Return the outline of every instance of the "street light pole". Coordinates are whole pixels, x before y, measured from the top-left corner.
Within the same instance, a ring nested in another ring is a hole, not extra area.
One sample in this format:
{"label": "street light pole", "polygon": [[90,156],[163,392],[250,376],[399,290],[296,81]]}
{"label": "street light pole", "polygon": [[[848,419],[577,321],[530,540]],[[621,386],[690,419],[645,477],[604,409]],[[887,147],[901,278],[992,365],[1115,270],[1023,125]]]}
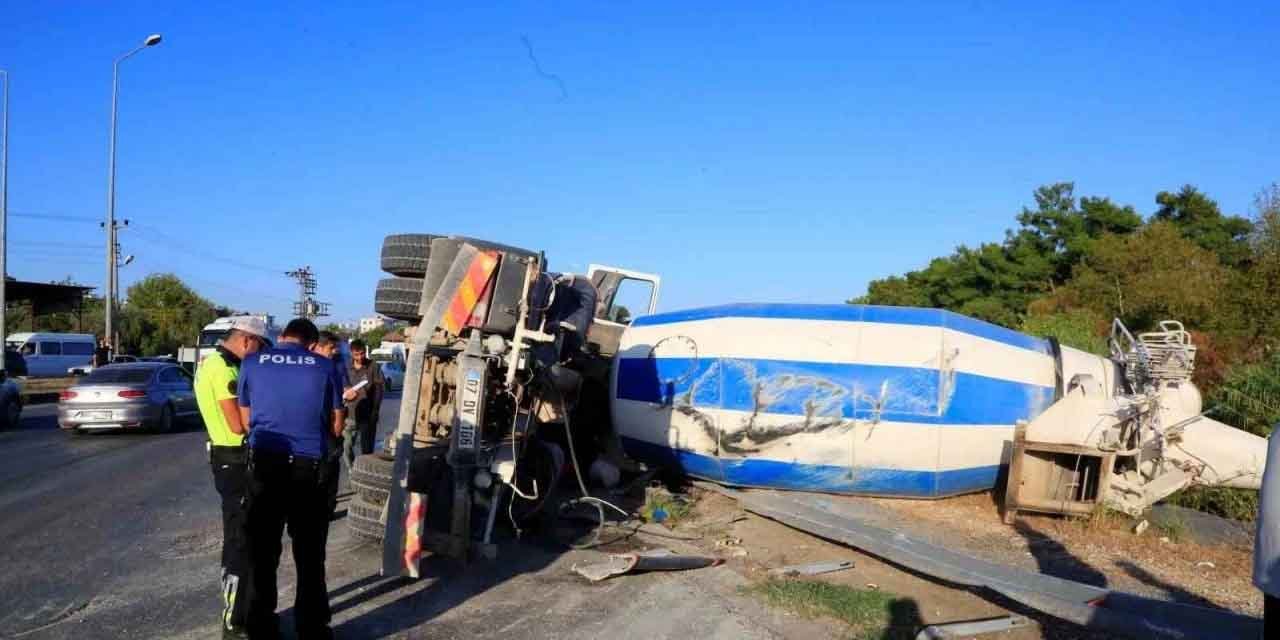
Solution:
{"label": "street light pole", "polygon": [[114,324],[116,277],[116,261],[115,194],[117,122],[119,75],[119,67],[122,62],[145,48],[159,44],[162,38],[158,33],[147,37],[142,44],[117,58],[113,66],[113,82],[109,152],[109,176],[106,227],[107,242],[106,273],[106,290],[104,298],[105,318],[105,338],[114,350],[116,346],[115,341]]}
{"label": "street light pole", "polygon": [[[0,118],[0,175],[0,343],[4,343],[7,338],[6,311],[7,307],[7,194],[8,148],[9,90],[9,79],[7,71],[0,69],[0,78],[4,82],[3,114]],[[0,344],[0,378],[6,372],[3,354],[7,344]]]}

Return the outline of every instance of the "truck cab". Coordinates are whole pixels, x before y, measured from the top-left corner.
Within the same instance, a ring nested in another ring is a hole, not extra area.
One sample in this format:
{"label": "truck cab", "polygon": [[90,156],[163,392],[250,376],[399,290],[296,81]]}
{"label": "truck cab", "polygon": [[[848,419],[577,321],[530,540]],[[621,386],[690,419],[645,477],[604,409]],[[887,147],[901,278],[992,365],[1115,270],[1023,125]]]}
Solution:
{"label": "truck cab", "polygon": [[588,335],[588,342],[599,346],[599,353],[610,357],[616,353],[622,333],[634,318],[655,313],[662,279],[657,275],[603,265],[591,264],[588,268],[588,277],[597,291],[595,317]]}
{"label": "truck cab", "polygon": [[230,330],[234,320],[246,316],[255,317],[262,320],[268,328],[268,337],[272,345],[276,342],[282,329],[275,324],[273,316],[268,314],[245,314],[237,316],[220,317],[204,327],[199,334],[195,347],[180,347],[177,360],[181,366],[193,372],[203,357],[214,350]]}

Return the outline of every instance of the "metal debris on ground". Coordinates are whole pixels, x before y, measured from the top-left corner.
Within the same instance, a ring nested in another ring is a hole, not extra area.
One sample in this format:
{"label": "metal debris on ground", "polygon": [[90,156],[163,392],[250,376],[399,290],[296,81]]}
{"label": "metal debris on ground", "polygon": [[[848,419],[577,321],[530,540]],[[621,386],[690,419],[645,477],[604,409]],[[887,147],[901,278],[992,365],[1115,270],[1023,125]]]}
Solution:
{"label": "metal debris on ground", "polygon": [[967,555],[860,521],[858,514],[823,496],[755,490],[745,491],[710,485],[711,489],[737,499],[744,509],[832,541],[844,543],[903,567],[955,584],[988,589],[1020,604],[1112,636],[1188,640],[1192,638],[1257,638],[1262,631],[1261,620],[1235,612],[1150,598],[1019,569]]}
{"label": "metal debris on ground", "polygon": [[854,566],[853,561],[829,561],[787,566],[770,570],[770,574],[781,577],[798,576],[814,576],[848,569]]}
{"label": "metal debris on ground", "polygon": [[1024,616],[1007,616],[998,618],[931,625],[921,629],[915,640],[939,640],[953,638],[970,638],[981,635],[1000,633],[1019,628],[1028,627],[1035,624],[1032,620]]}
{"label": "metal debris on ground", "polygon": [[640,553],[612,554],[602,561],[579,565],[575,563],[571,570],[593,582],[598,582],[614,576],[635,572],[666,571],[677,571],[716,566],[722,563],[721,559],[702,556],[678,555],[666,549],[657,549]]}
{"label": "metal debris on ground", "polygon": [[735,547],[742,545],[742,538],[728,537],[716,541],[714,546],[718,548]]}

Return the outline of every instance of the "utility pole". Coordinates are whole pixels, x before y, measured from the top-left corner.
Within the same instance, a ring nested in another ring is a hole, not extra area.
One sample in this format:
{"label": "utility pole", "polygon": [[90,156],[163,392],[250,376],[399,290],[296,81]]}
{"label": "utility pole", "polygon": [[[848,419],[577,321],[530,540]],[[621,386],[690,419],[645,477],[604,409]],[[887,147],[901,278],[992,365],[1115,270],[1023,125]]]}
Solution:
{"label": "utility pole", "polygon": [[[128,228],[130,220],[126,219],[117,220],[113,218],[111,222],[113,227],[107,234],[113,244],[109,253],[111,261],[111,268],[108,274],[107,295],[104,299],[104,305],[109,312],[118,309],[119,287],[118,271],[120,267],[128,264],[133,260],[133,256],[122,257],[117,235],[119,228]],[[118,328],[114,328],[112,324],[108,322],[105,337],[114,350],[117,345]],[[106,223],[100,223],[100,226],[105,228]],[[114,317],[113,312],[108,317]]]}
{"label": "utility pole", "polygon": [[115,206],[116,149],[119,78],[119,67],[122,62],[145,48],[154,46],[161,43],[161,34],[152,34],[146,38],[142,44],[114,60],[109,151],[109,175],[106,222],[104,226],[107,233],[106,290],[104,298],[105,316],[105,339],[113,348],[117,347],[114,334],[114,315],[116,279],[116,223],[114,218]]}
{"label": "utility pole", "polygon": [[[119,296],[120,290],[119,271],[120,267],[129,265],[135,258],[133,254],[126,255],[122,254],[120,244],[117,240],[114,251],[116,258],[112,284],[114,298],[113,299],[113,304],[115,308],[119,309]],[[121,226],[127,228],[129,225],[129,219],[124,219],[122,225],[118,225],[117,230]]]}
{"label": "utility pole", "polygon": [[301,268],[286,272],[285,275],[296,280],[299,285],[299,300],[294,303],[294,312],[295,316],[313,320],[319,317],[325,317],[329,315],[329,303],[315,301],[315,295],[317,283],[313,272],[308,265]]}
{"label": "utility pole", "polygon": [[8,154],[9,79],[7,71],[0,69],[0,77],[4,82],[3,115],[0,121],[0,178],[0,375],[5,373],[3,350],[7,347],[3,344],[7,337],[6,313],[7,305],[7,190]]}

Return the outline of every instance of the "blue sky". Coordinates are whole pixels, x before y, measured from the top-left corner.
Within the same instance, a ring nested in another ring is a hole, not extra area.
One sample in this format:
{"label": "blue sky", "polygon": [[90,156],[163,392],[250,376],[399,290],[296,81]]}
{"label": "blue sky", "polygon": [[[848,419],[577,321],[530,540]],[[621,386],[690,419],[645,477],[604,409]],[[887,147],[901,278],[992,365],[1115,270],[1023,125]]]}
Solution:
{"label": "blue sky", "polygon": [[863,292],[869,279],[920,267],[959,244],[999,239],[1038,184],[1074,179],[1078,195],[1106,195],[1150,214],[1155,192],[1195,183],[1233,213],[1248,213],[1253,193],[1280,177],[1280,84],[1273,81],[1280,50],[1280,4],[1066,3],[1057,6],[982,2],[862,3],[523,3],[494,8],[406,4],[344,9],[313,3],[228,7],[140,3],[0,2],[0,67],[11,72],[10,275],[36,281],[66,277],[101,286],[108,127],[111,60],[155,31],[165,42],[123,63],[117,215],[133,222],[120,241],[138,259],[120,273],[125,285],[148,272],[173,271],[219,303],[285,315],[295,290],[282,271],[309,263],[338,320],[370,313],[382,235],[410,231],[465,234],[546,251],[553,270],[581,271],[593,261],[663,274],[662,310],[739,301],[838,302]]}

